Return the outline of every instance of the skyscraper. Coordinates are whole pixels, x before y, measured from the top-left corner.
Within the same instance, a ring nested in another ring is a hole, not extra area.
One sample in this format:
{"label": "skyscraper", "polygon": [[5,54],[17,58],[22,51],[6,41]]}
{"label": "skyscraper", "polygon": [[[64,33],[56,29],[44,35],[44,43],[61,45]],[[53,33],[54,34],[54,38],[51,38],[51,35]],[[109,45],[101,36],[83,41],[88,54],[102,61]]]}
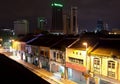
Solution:
{"label": "skyscraper", "polygon": [[97,29],[95,30],[99,31],[104,30],[104,24],[102,19],[99,19],[97,22]]}
{"label": "skyscraper", "polygon": [[14,21],[14,27],[15,35],[20,35],[21,34],[25,35],[29,33],[29,24],[28,20],[23,20],[25,19],[21,20]]}
{"label": "skyscraper", "polygon": [[71,7],[71,16],[70,21],[71,27],[70,25],[71,29],[71,34],[78,34],[78,20],[77,11],[78,13],[77,7]]}
{"label": "skyscraper", "polygon": [[53,0],[51,4],[52,8],[52,25],[50,31],[50,32],[57,33],[63,33],[63,6],[62,2],[59,1],[61,0]]}
{"label": "skyscraper", "polygon": [[63,15],[63,29],[64,29],[63,33],[66,34],[71,34],[70,25],[70,15],[69,15],[65,13]]}
{"label": "skyscraper", "polygon": [[41,30],[46,30],[47,19],[44,17],[38,17],[37,22],[38,28]]}

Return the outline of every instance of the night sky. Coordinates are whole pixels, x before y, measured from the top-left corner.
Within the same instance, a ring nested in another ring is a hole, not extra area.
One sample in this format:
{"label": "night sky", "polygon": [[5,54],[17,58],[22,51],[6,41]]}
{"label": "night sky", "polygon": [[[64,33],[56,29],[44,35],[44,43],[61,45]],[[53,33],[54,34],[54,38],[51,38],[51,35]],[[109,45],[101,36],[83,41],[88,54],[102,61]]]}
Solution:
{"label": "night sky", "polygon": [[[78,8],[78,16],[79,28],[84,29],[92,30],[95,29],[96,25],[96,21],[101,18],[106,23],[109,25],[109,28],[120,28],[120,0],[63,0],[64,2],[64,11],[69,13],[71,5],[72,6],[77,6]],[[32,28],[33,28],[37,27],[36,20],[37,22],[37,17],[46,17],[48,21],[47,23],[48,27],[51,25],[51,8],[50,4],[52,0],[1,0],[0,5],[0,26],[11,26],[13,21],[17,19],[26,18],[30,20],[30,24]]]}

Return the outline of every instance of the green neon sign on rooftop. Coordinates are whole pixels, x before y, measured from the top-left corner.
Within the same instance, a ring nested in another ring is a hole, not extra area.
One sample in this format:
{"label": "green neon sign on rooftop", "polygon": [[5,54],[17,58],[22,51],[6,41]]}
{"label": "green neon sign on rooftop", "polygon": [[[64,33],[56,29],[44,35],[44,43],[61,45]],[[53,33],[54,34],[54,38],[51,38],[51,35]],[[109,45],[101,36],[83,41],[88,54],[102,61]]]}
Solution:
{"label": "green neon sign on rooftop", "polygon": [[52,3],[51,6],[62,7],[63,7],[63,5],[58,3]]}

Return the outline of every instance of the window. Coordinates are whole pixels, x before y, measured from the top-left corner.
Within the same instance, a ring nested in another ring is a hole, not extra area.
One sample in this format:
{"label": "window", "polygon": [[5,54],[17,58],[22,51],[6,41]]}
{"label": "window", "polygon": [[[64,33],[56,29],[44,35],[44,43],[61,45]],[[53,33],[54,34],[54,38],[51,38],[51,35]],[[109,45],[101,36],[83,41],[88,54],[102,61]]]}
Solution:
{"label": "window", "polygon": [[76,52],[76,55],[78,55],[78,52]]}
{"label": "window", "polygon": [[73,54],[75,53],[74,51]]}
{"label": "window", "polygon": [[63,56],[61,52],[60,55],[60,59],[63,59]]}
{"label": "window", "polygon": [[79,62],[79,64],[83,64],[83,60],[80,59]]}
{"label": "window", "polygon": [[56,60],[56,52],[53,52],[53,59]]}
{"label": "window", "polygon": [[81,52],[78,54],[81,55]]}
{"label": "window", "polygon": [[94,62],[93,66],[94,68],[94,72],[99,74],[100,72],[100,59],[98,58],[94,58]]}
{"label": "window", "polygon": [[113,77],[115,77],[115,72],[109,71],[108,72],[108,76]]}
{"label": "window", "polygon": [[108,61],[108,76],[111,77],[115,77],[115,62],[113,61]]}
{"label": "window", "polygon": [[60,56],[59,57],[59,53],[57,53],[57,60],[58,60]]}
{"label": "window", "polygon": [[83,64],[83,59],[78,59],[69,57],[69,61],[75,63],[84,65]]}
{"label": "window", "polygon": [[96,65],[100,65],[100,60],[98,58],[94,58],[94,64]]}
{"label": "window", "polygon": [[45,56],[49,56],[49,52],[47,51],[45,51]]}
{"label": "window", "polygon": [[115,68],[115,62],[113,61],[108,61],[108,68],[116,69]]}
{"label": "window", "polygon": [[44,55],[44,51],[42,49],[40,52],[41,55]]}

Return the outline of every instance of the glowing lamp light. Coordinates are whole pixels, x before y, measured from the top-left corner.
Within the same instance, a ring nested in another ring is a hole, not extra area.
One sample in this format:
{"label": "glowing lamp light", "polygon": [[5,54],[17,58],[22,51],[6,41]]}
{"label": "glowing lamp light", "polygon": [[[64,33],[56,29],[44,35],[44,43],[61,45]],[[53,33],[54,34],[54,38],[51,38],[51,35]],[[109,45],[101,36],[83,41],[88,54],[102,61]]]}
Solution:
{"label": "glowing lamp light", "polygon": [[85,42],[84,41],[83,45],[87,46],[87,43]]}
{"label": "glowing lamp light", "polygon": [[87,51],[87,42],[83,42],[83,45],[86,46],[86,53]]}

